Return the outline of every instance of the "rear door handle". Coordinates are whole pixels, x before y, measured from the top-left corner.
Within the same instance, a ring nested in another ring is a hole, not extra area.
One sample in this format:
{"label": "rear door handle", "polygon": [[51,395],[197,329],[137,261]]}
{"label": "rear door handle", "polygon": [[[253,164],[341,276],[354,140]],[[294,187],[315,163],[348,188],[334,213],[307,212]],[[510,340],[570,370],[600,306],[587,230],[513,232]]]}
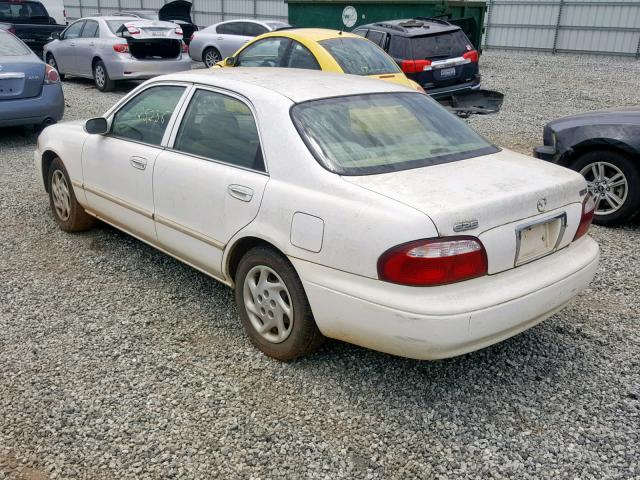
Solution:
{"label": "rear door handle", "polygon": [[233,197],[237,199],[245,202],[249,202],[252,200],[254,192],[251,188],[240,185],[233,184],[228,186],[228,193]]}
{"label": "rear door handle", "polygon": [[223,40],[223,37],[222,36],[218,36],[217,39],[218,40]]}
{"label": "rear door handle", "polygon": [[130,157],[130,163],[133,167],[138,169],[141,170],[145,170],[147,163],[147,159],[137,156],[134,156]]}

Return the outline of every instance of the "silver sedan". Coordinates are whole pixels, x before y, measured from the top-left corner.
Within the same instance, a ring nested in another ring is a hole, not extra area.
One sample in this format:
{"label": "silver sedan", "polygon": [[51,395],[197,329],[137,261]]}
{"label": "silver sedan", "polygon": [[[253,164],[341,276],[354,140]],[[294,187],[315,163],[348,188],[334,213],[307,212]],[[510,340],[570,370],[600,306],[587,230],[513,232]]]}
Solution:
{"label": "silver sedan", "polygon": [[191,69],[191,60],[187,52],[187,48],[182,39],[182,31],[180,26],[172,22],[156,21],[118,16],[108,17],[85,17],[73,23],[59,35],[54,35],[54,40],[44,47],[44,60],[58,71],[63,78],[66,74],[94,79],[97,88],[102,91],[108,91],[114,89],[116,80],[132,80],[147,79],[160,75]]}
{"label": "silver sedan", "polygon": [[232,55],[243,45],[255,37],[271,31],[291,27],[287,23],[271,20],[238,19],[217,23],[199,31],[194,32],[190,45],[190,55],[193,60],[205,63],[206,67],[211,67],[224,58]]}

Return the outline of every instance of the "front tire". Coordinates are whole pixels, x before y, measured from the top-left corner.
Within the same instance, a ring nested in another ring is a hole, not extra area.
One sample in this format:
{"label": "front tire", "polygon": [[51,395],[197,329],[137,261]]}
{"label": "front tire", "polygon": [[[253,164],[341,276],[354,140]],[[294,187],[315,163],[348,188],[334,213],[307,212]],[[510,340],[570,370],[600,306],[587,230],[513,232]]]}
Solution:
{"label": "front tire", "polygon": [[48,55],[47,53],[47,64],[56,70],[58,73],[60,80],[63,81],[65,80],[65,75],[61,72],[55,59],[53,55],[49,53]]}
{"label": "front tire", "polygon": [[56,222],[63,231],[68,232],[77,232],[86,230],[92,227],[95,222],[94,218],[86,213],[81,205],[77,202],[73,188],[67,172],[62,162],[59,158],[55,158],[50,167],[48,174],[48,187],[51,209]]}
{"label": "front tire", "polygon": [[111,80],[107,71],[105,64],[100,60],[95,63],[93,71],[94,81],[97,89],[103,92],[113,91],[115,87],[115,81]]}
{"label": "front tire", "polygon": [[311,354],[321,346],[325,339],[317,327],[300,279],[288,259],[274,250],[266,247],[256,247],[247,252],[239,263],[235,279],[235,296],[244,329],[253,344],[268,356],[284,361]]}
{"label": "front tire", "polygon": [[634,216],[640,210],[640,174],[637,166],[625,156],[617,152],[604,150],[594,150],[581,155],[571,164],[571,168],[582,174],[588,182],[589,190],[596,201],[596,212],[594,218],[594,223],[605,226],[611,226],[618,225]]}
{"label": "front tire", "polygon": [[222,57],[220,53],[215,47],[209,47],[204,50],[202,58],[205,65],[208,68],[214,67],[216,63],[222,60]]}

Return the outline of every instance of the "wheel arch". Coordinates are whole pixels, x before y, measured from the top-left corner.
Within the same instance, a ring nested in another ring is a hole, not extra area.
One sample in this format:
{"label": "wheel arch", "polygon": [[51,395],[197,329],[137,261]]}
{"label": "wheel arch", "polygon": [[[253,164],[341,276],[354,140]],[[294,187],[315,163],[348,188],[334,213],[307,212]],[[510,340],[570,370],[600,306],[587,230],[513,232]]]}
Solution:
{"label": "wheel arch", "polygon": [[272,249],[285,257],[287,257],[285,253],[271,242],[264,238],[256,236],[246,236],[237,239],[224,250],[226,250],[223,262],[223,273],[234,285],[235,281],[235,276],[241,259],[251,249],[259,246],[263,246]]}
{"label": "wheel arch", "polygon": [[95,56],[92,59],[92,64],[91,62],[92,68],[92,73],[94,69],[96,64],[98,61],[102,61],[101,57],[97,55],[93,55]]}
{"label": "wheel arch", "polygon": [[41,169],[42,179],[46,192],[49,193],[48,178],[48,173],[51,165],[55,158],[59,158],[59,156],[54,150],[48,149],[42,154],[41,161]]}
{"label": "wheel arch", "polygon": [[619,140],[607,138],[592,138],[580,142],[568,149],[560,158],[559,164],[563,166],[568,167],[577,159],[582,155],[591,151],[600,150],[604,150],[618,153],[632,160],[636,165],[640,164],[638,160],[633,161],[635,156],[640,157],[640,153],[630,145]]}

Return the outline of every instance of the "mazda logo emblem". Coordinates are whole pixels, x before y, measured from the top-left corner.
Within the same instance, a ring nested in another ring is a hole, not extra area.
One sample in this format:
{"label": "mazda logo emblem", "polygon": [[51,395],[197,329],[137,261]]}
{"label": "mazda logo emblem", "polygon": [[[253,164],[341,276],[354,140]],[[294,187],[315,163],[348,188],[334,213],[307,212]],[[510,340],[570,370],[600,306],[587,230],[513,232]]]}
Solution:
{"label": "mazda logo emblem", "polygon": [[547,204],[547,200],[546,198],[542,198],[538,200],[537,204],[537,208],[539,212],[544,212],[546,208]]}

